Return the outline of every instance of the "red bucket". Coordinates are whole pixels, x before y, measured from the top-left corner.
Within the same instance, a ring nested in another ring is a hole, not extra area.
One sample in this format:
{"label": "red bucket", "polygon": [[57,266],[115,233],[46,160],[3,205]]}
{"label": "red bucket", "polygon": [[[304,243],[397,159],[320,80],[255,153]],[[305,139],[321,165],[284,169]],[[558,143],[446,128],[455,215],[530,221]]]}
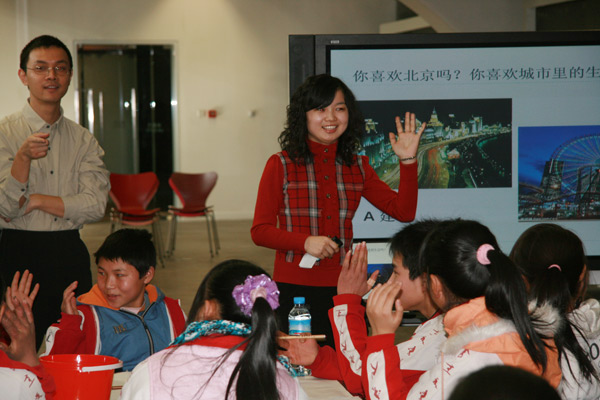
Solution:
{"label": "red bucket", "polygon": [[60,354],[40,357],[40,361],[54,379],[56,386],[55,400],[108,400],[110,397],[114,370],[122,367],[123,363],[115,357],[99,355],[79,354]]}

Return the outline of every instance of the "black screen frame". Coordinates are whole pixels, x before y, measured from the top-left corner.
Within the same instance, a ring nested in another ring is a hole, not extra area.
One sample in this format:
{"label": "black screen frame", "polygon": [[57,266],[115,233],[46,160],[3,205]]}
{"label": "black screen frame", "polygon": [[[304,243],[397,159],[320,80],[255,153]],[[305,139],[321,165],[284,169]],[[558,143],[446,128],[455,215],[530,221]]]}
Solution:
{"label": "black screen frame", "polygon": [[[317,74],[330,74],[330,55],[332,50],[345,49],[406,49],[429,48],[507,47],[550,46],[572,46],[600,45],[600,31],[564,31],[562,32],[506,32],[427,34],[334,34],[312,35],[290,35],[289,39],[290,51],[289,55],[290,69],[290,97],[298,86],[309,76]],[[589,255],[588,259],[590,269],[600,270],[600,255]],[[303,52],[291,51],[293,47],[301,48]],[[302,66],[301,70],[297,69],[298,64]]]}
{"label": "black screen frame", "polygon": [[290,97],[298,86],[309,76],[317,74],[330,74],[330,51],[336,49],[368,49],[403,48],[407,49],[422,48],[456,48],[479,47],[515,47],[538,46],[600,45],[600,31],[567,31],[563,32],[504,32],[470,33],[426,34],[353,34],[289,35]]}

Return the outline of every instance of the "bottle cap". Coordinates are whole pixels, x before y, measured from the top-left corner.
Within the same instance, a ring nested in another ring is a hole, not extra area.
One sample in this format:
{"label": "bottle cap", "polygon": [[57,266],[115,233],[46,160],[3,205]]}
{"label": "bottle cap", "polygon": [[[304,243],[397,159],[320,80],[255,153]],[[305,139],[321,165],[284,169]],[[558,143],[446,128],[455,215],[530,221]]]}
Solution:
{"label": "bottle cap", "polygon": [[305,304],[305,297],[295,297],[293,298],[294,304]]}

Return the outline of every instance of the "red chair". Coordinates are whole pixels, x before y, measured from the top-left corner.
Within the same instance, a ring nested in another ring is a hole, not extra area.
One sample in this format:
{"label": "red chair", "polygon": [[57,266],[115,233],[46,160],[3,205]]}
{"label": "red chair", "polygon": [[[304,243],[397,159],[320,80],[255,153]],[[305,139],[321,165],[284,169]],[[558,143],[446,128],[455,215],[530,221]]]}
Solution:
{"label": "red chair", "polygon": [[216,184],[218,176],[216,172],[198,173],[185,173],[173,172],[169,180],[169,184],[182,203],[182,207],[169,206],[169,219],[170,223],[169,242],[167,249],[167,255],[171,255],[175,249],[177,217],[206,217],[210,253],[212,257],[219,252],[220,246],[213,207],[205,205],[207,198]]}
{"label": "red chair", "polygon": [[160,229],[160,208],[147,209],[148,205],[155,195],[159,186],[159,180],[154,172],[146,172],[137,174],[123,174],[111,173],[110,178],[111,187],[109,195],[115,205],[111,210],[110,214],[111,226],[111,233],[122,225],[133,226],[145,226],[152,225],[153,237],[160,263],[164,268],[163,248],[162,237]]}

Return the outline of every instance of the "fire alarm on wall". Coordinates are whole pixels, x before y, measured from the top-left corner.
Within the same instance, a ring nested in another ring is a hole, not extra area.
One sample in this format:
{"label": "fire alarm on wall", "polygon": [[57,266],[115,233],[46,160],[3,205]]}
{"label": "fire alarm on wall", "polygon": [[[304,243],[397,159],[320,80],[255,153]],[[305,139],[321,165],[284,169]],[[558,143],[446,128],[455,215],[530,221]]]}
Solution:
{"label": "fire alarm on wall", "polygon": [[207,113],[209,118],[216,118],[217,114],[217,111],[213,109],[210,110],[209,109]]}

